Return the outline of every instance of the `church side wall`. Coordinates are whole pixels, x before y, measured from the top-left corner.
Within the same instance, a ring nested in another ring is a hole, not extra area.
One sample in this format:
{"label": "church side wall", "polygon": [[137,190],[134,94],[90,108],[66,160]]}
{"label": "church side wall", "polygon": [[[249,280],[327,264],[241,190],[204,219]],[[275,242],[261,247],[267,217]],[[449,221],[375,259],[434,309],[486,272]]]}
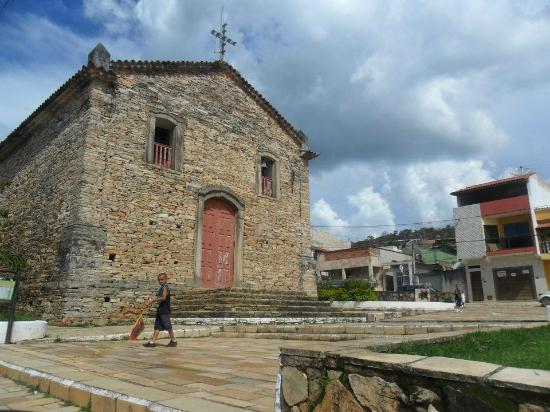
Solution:
{"label": "church side wall", "polygon": [[2,210],[2,247],[18,251],[27,257],[28,265],[23,274],[22,289],[19,306],[36,313],[43,314],[44,318],[59,318],[64,310],[65,292],[68,288],[64,274],[69,263],[66,259],[70,246],[69,235],[77,218],[84,140],[88,106],[87,90],[81,90],[54,109],[46,108],[39,119],[34,120],[31,128],[23,132],[28,138],[0,162],[0,175],[12,181],[0,194],[0,203]]}
{"label": "church side wall", "polygon": [[[196,245],[199,193],[213,187],[227,191],[241,200],[244,205],[243,218],[242,282],[238,286],[258,289],[303,290],[301,270],[310,253],[308,169],[307,163],[300,156],[300,147],[269,115],[225,74],[187,74],[151,75],[118,73],[114,94],[102,89],[95,90],[93,119],[86,142],[84,184],[79,219],[105,231],[106,235],[101,267],[93,270],[104,282],[104,293],[111,295],[107,304],[97,295],[95,306],[111,305],[111,313],[117,313],[119,306],[138,301],[155,289],[157,273],[166,272],[175,288],[192,288],[198,285],[194,253]],[[165,169],[145,162],[146,143],[152,116],[157,112],[178,121],[183,137],[181,170]],[[256,184],[260,152],[268,152],[279,160],[280,199],[258,196]]]}

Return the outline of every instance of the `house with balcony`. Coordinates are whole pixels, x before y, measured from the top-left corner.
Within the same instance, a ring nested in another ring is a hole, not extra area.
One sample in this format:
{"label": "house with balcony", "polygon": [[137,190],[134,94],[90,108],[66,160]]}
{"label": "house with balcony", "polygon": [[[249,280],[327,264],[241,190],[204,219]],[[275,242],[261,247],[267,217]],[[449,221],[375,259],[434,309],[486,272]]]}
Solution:
{"label": "house with balcony", "polygon": [[454,209],[455,229],[458,256],[465,265],[467,290],[470,301],[499,300],[526,300],[535,299],[538,294],[550,289],[550,184],[534,172],[520,175],[463,188],[452,193],[457,199],[458,207]]}

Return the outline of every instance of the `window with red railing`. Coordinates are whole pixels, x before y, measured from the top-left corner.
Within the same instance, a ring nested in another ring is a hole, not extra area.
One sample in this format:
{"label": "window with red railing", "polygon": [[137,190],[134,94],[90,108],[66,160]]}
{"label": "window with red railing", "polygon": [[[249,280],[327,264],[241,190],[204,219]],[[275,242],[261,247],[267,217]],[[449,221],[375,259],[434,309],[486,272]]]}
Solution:
{"label": "window with red railing", "polygon": [[173,161],[172,145],[172,140],[173,128],[170,124],[156,121],[155,129],[153,151],[153,157],[152,162],[157,165],[166,168],[172,168]]}
{"label": "window with red railing", "polygon": [[275,173],[275,162],[269,158],[263,157],[261,159],[261,194],[265,196],[275,197],[274,183]]}

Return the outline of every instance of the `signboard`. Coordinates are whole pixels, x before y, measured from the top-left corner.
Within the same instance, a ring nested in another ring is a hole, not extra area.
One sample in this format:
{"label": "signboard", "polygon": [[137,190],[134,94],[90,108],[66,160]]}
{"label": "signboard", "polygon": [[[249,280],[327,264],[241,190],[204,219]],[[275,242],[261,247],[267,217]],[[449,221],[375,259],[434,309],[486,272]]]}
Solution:
{"label": "signboard", "polygon": [[5,279],[4,274],[0,278],[0,302],[10,302],[10,307],[8,313],[8,321],[5,338],[5,344],[10,344],[15,316],[16,298],[20,280],[20,276],[18,272],[14,272],[14,279],[12,280]]}
{"label": "signboard", "polygon": [[16,283],[15,281],[7,280],[0,280],[0,302],[4,301],[5,302],[11,302]]}
{"label": "signboard", "polygon": [[504,270],[500,270],[498,271],[497,272],[497,277],[501,278],[506,277],[507,272]]}

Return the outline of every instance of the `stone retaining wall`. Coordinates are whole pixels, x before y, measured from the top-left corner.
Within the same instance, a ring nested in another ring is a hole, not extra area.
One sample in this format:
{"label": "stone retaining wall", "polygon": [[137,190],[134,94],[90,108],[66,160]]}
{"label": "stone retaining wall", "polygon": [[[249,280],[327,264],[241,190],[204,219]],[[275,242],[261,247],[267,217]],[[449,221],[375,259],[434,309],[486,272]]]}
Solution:
{"label": "stone retaining wall", "polygon": [[335,353],[286,349],[282,348],[280,354],[280,371],[277,383],[276,400],[276,411],[289,412],[303,412],[307,411],[322,412],[408,411],[423,412],[477,412],[507,411],[530,412],[550,412],[550,371],[512,368],[493,364],[456,359],[410,355],[376,353],[365,351]]}

